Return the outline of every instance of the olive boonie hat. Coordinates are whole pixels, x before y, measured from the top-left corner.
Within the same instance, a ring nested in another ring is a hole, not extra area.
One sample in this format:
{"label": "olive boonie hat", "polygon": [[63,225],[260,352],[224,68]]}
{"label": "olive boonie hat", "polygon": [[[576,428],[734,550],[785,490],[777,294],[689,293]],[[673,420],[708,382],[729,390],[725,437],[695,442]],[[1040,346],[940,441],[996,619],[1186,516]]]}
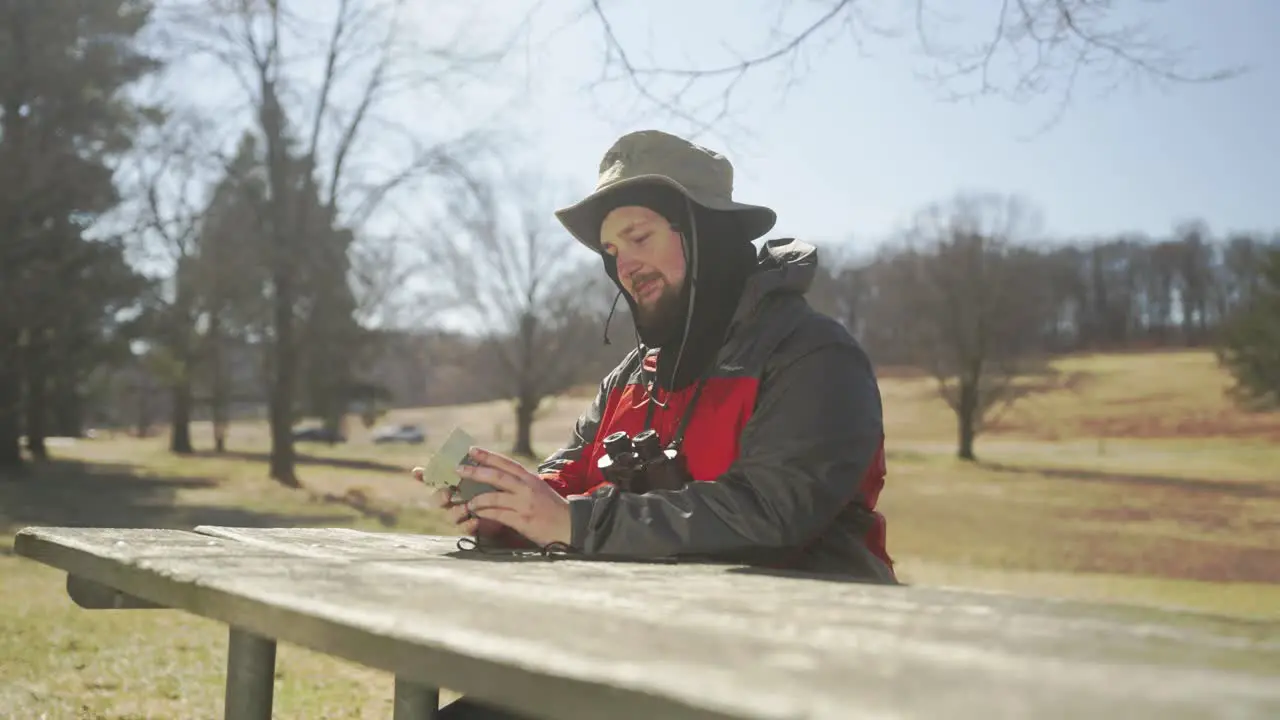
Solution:
{"label": "olive boonie hat", "polygon": [[624,135],[606,152],[600,164],[596,189],[583,200],[554,212],[557,218],[575,238],[597,253],[601,252],[599,241],[600,225],[604,219],[599,200],[616,190],[644,183],[655,183],[670,186],[695,203],[709,210],[733,214],[743,232],[745,241],[752,241],[768,233],[776,223],[776,212],[768,207],[738,202],[732,199],[733,181],[733,165],[722,155],[670,134],[655,130],[643,130]]}

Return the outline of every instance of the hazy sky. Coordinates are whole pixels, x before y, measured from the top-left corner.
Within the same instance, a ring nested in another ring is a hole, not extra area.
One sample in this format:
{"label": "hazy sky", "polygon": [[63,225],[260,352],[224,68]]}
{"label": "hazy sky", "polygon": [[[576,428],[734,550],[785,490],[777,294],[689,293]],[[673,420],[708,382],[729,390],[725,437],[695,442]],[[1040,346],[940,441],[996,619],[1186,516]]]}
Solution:
{"label": "hazy sky", "polygon": [[[726,153],[737,167],[736,198],[775,207],[780,219],[771,237],[792,236],[864,252],[907,224],[916,210],[965,190],[1021,194],[1036,204],[1052,237],[1137,231],[1160,236],[1185,219],[1202,218],[1219,234],[1235,230],[1280,231],[1280,42],[1280,0],[1174,0],[1116,3],[1127,11],[1109,26],[1143,21],[1150,34],[1186,51],[1188,72],[1247,66],[1245,75],[1221,83],[1165,86],[1122,84],[1108,94],[1103,79],[1087,73],[1079,78],[1064,114],[1049,128],[1067,85],[1064,72],[1047,76],[1054,83],[1032,103],[1019,103],[996,97],[948,103],[946,87],[920,76],[932,67],[921,53],[913,22],[914,0],[857,0],[871,22],[907,30],[900,39],[839,27],[816,38],[791,74],[785,64],[766,67],[739,86],[732,122],[697,138],[700,143]],[[527,42],[500,67],[477,79],[454,79],[454,89],[400,96],[365,128],[364,148],[347,164],[348,181],[371,183],[401,169],[407,155],[387,126],[435,139],[478,125],[521,135],[505,154],[544,175],[538,209],[550,223],[555,206],[575,200],[593,187],[599,158],[622,132],[653,127],[683,134],[687,126],[638,105],[623,86],[587,89],[602,69],[602,31],[593,17],[565,24],[588,0],[408,0],[400,32],[427,47],[462,30],[481,45],[492,44],[517,24],[530,29]],[[808,25],[831,0],[607,0],[602,3],[637,65],[718,65],[733,51],[748,54],[772,43],[769,35]],[[250,121],[244,92],[224,66],[199,59],[178,65],[171,76],[173,90],[218,121],[223,143],[231,143]],[[1002,0],[927,0],[934,18],[927,27],[935,44],[988,41]],[[432,190],[405,190],[362,230],[413,238],[431,234]],[[322,31],[333,15],[335,0],[306,0],[307,16]],[[993,74],[1008,87],[1016,60],[1006,52],[992,59]],[[294,82],[288,102],[313,96],[314,88]],[[410,56],[419,69],[431,67],[431,55],[418,51]],[[935,14],[941,6],[962,22],[946,25]],[[339,90],[339,102],[351,108],[353,87]],[[800,84],[782,93],[783,80],[792,75]],[[529,9],[537,5],[532,24],[521,24]],[[317,54],[310,82],[320,76]],[[419,233],[401,221],[412,216]]]}
{"label": "hazy sky", "polygon": [[[969,103],[946,103],[941,86],[914,74],[925,67],[912,35],[896,41],[872,36],[860,55],[850,33],[835,38],[800,70],[802,84],[785,95],[777,90],[783,68],[764,71],[738,93],[744,103],[733,134],[712,132],[699,141],[727,152],[737,168],[737,198],[776,207],[780,218],[774,234],[831,242],[852,237],[861,248],[900,227],[918,207],[965,189],[1021,193],[1038,204],[1053,235],[1140,231],[1165,234],[1179,220],[1201,216],[1215,229],[1280,229],[1280,48],[1274,37],[1280,26],[1280,2],[1269,0],[1172,0],[1143,4],[1153,32],[1191,50],[1189,71],[1248,64],[1247,75],[1220,84],[1159,87],[1123,85],[1108,96],[1097,79],[1081,79],[1066,113],[1055,126],[1037,134],[1061,98],[1062,80],[1037,103],[1019,104],[992,97]],[[600,68],[600,28],[588,19],[538,46],[524,61],[529,68],[527,92],[507,120],[527,134],[526,151],[576,192],[588,192],[600,157],[619,132],[648,126],[680,131],[680,125],[630,113],[619,102],[606,100],[607,119],[583,86]],[[633,39],[636,50],[653,49],[667,65],[730,40],[745,52],[765,42],[776,18],[760,11],[770,3],[727,0],[606,3],[620,32]],[[1000,4],[995,0],[950,0],[949,11],[987,26]],[[511,13],[519,2],[494,2],[483,12]],[[545,13],[537,29],[545,37],[551,32],[553,13]],[[864,6],[897,9],[910,5],[899,0]],[[937,37],[966,38],[963,27]],[[578,0],[562,0],[561,7],[580,6]],[[996,64],[1007,71],[1008,57]]]}

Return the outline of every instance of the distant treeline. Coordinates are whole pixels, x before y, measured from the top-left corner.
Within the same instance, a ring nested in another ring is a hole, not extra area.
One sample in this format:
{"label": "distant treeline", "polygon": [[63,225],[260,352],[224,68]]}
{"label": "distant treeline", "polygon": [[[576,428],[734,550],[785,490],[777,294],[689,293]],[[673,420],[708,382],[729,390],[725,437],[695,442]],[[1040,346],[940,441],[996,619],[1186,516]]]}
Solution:
{"label": "distant treeline", "polygon": [[918,360],[917,338],[910,326],[920,323],[919,302],[904,301],[904,296],[930,296],[941,293],[957,302],[940,304],[938,311],[958,325],[964,322],[966,292],[1003,313],[1024,332],[1029,349],[1052,354],[1080,351],[1214,346],[1221,323],[1253,298],[1264,284],[1267,251],[1280,250],[1280,234],[1240,233],[1215,238],[1204,224],[1184,224],[1168,239],[1128,236],[1071,242],[1010,243],[985,249],[990,266],[984,273],[980,265],[951,264],[957,252],[944,253],[938,272],[917,273],[921,251],[897,244],[884,247],[872,259],[828,264],[809,295],[812,303],[838,319],[860,339],[878,363],[910,364]]}

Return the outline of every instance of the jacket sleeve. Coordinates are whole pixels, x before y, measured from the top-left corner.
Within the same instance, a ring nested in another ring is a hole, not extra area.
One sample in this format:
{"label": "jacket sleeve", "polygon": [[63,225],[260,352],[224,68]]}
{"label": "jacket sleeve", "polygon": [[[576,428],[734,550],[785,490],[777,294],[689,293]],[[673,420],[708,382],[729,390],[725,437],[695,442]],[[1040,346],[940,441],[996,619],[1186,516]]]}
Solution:
{"label": "jacket sleeve", "polygon": [[571,497],[572,545],[583,552],[636,557],[712,554],[756,549],[797,547],[816,537],[859,491],[861,480],[876,456],[883,434],[881,399],[869,358],[854,341],[825,342],[802,353],[793,353],[762,376],[756,407],[742,434],[740,457],[716,481],[691,483],[679,490],[640,494],[620,493],[612,485],[588,497]]}
{"label": "jacket sleeve", "polygon": [[594,454],[592,450],[616,372],[611,373],[601,383],[593,401],[577,420],[569,443],[545,459],[537,468],[537,474],[563,496],[586,493],[593,489],[588,486],[590,469],[588,465]]}

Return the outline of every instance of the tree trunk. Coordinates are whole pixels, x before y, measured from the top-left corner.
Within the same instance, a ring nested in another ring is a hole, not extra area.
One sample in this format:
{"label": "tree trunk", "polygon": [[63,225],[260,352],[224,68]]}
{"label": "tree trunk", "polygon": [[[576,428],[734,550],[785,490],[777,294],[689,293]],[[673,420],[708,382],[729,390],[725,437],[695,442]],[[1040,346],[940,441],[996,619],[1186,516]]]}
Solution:
{"label": "tree trunk", "polygon": [[515,440],[512,450],[513,454],[520,456],[533,457],[535,454],[531,444],[531,430],[538,404],[538,400],[531,400],[523,398],[517,402],[515,410],[516,431]]}
{"label": "tree trunk", "polygon": [[210,412],[213,431],[214,447],[215,454],[225,453],[228,416],[228,384],[224,362],[224,339],[220,315],[216,312],[211,315],[208,331],[208,360],[210,396]]}
{"label": "tree trunk", "polygon": [[220,454],[225,453],[228,421],[228,400],[226,386],[222,376],[222,371],[220,367],[215,369],[215,372],[211,403],[211,416],[215,453]]}
{"label": "tree trunk", "polygon": [[333,447],[338,441],[338,437],[345,437],[345,424],[343,416],[339,415],[335,416],[330,413],[324,423],[328,436],[327,444]]}
{"label": "tree trunk", "polygon": [[325,395],[320,405],[322,425],[328,436],[327,444],[333,446],[340,435],[345,437],[344,428],[345,409],[335,389],[324,388]]}
{"label": "tree trunk", "polygon": [[978,401],[978,388],[976,382],[966,379],[962,379],[960,389],[960,399],[956,409],[958,424],[958,442],[957,457],[966,461],[975,461],[974,444],[976,432]]}
{"label": "tree trunk", "polygon": [[53,429],[56,435],[71,437],[81,437],[84,433],[83,408],[77,387],[77,379],[65,365],[56,370],[54,381],[47,392]]}
{"label": "tree trunk", "polygon": [[48,359],[43,351],[44,346],[36,338],[40,331],[35,331],[30,334],[26,351],[25,373],[26,379],[25,414],[26,446],[33,460],[42,461],[49,460],[45,439],[47,430],[48,382],[46,370]]}
{"label": "tree trunk", "polygon": [[10,351],[16,344],[0,343],[0,470],[9,469],[21,469],[23,462],[19,440],[20,431],[19,418],[19,392],[20,388],[17,374],[9,361]]}
{"label": "tree trunk", "polygon": [[140,378],[136,390],[137,397],[136,436],[140,438],[150,437],[150,432],[152,420],[151,409],[151,397],[152,389],[149,371],[143,370],[140,374]]}
{"label": "tree trunk", "polygon": [[288,269],[276,272],[275,288],[276,292],[274,312],[275,330],[274,364],[270,400],[269,414],[272,443],[270,459],[270,477],[288,487],[300,487],[295,470],[295,452],[292,435],[293,415],[293,372],[296,365],[293,325],[293,294]]}
{"label": "tree trunk", "polygon": [[177,454],[191,454],[194,450],[192,445],[190,428],[192,409],[192,394],[190,380],[184,369],[182,378],[177,380],[171,389],[171,400],[172,404],[171,415],[170,452]]}
{"label": "tree trunk", "polygon": [[289,211],[293,189],[288,182],[287,153],[283,119],[276,88],[264,71],[260,78],[261,96],[260,119],[266,143],[268,180],[270,191],[270,225],[274,344],[269,396],[269,420],[272,443],[269,465],[269,476],[287,487],[301,487],[295,472],[295,451],[292,434],[294,394],[293,390],[294,376],[297,364],[294,318],[295,291],[293,281],[297,258],[292,251],[294,234],[306,226],[291,224]]}

